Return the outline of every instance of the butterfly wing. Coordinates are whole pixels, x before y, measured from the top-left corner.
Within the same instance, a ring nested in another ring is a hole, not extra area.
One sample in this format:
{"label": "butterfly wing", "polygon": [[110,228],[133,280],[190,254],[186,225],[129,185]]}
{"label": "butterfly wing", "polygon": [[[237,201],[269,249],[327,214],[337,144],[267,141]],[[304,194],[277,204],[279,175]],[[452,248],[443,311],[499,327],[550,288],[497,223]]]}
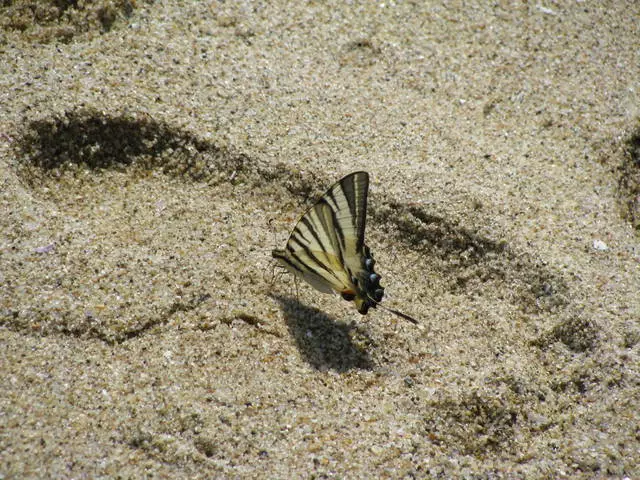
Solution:
{"label": "butterfly wing", "polygon": [[329,189],[320,201],[326,203],[335,214],[335,229],[338,243],[337,247],[341,252],[344,264],[350,266],[351,262],[356,262],[353,266],[359,268],[360,258],[364,243],[369,176],[367,172],[355,172],[342,179]]}
{"label": "butterfly wing", "polygon": [[[354,301],[359,312],[365,315],[371,307],[376,308],[384,296],[384,289],[380,284],[380,275],[374,271],[375,262],[364,240],[369,179],[368,173],[360,171],[348,175],[332,186],[313,207],[308,210],[299,221],[292,232],[284,250],[273,250],[273,256],[292,272],[301,277],[318,290],[325,293],[339,292],[345,300]],[[387,310],[416,324],[417,320],[394,309]]]}
{"label": "butterfly wing", "polygon": [[364,172],[354,172],[333,185],[320,199],[317,203],[306,212],[295,227],[289,239],[285,250],[274,250],[273,256],[278,259],[288,268],[320,291],[326,293],[333,291],[348,295],[357,293],[353,283],[353,268],[361,268],[359,256],[364,242],[364,232],[366,217],[366,206],[368,187],[368,174]]}

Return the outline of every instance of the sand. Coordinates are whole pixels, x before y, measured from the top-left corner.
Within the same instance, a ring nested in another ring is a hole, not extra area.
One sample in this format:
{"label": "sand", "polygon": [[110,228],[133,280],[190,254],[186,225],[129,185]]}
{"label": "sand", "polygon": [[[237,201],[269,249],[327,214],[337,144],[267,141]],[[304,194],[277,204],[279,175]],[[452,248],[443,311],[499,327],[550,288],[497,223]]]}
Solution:
{"label": "sand", "polygon": [[[112,2],[83,5],[23,1],[0,7],[0,336],[0,478],[640,478],[640,35],[638,2],[370,3]],[[377,308],[364,317],[338,296],[323,295],[274,269],[270,250],[283,247],[297,219],[334,181],[357,169],[371,173],[367,238],[387,292],[383,303],[420,319],[420,328]]]}

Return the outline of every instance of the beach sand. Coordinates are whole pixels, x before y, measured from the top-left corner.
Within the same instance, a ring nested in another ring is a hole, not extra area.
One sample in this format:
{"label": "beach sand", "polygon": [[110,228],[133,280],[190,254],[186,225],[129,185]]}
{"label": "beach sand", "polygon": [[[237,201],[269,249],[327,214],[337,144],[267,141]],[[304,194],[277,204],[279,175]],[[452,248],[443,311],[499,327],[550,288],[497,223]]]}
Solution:
{"label": "beach sand", "polygon": [[[450,2],[277,3],[219,2],[97,2],[90,6],[24,1],[0,7],[0,235],[0,478],[640,478],[640,35],[638,2]],[[364,317],[340,297],[321,294],[275,269],[270,250],[283,247],[297,219],[334,181],[357,169],[371,173],[367,238],[387,292],[383,303],[419,319],[419,328],[378,308]]]}

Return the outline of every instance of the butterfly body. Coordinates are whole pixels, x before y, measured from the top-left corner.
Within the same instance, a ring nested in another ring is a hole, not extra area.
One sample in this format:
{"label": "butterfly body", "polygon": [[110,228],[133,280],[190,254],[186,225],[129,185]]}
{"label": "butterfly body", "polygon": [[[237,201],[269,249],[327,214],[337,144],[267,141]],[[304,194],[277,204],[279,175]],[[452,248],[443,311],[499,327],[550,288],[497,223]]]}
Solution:
{"label": "butterfly body", "polygon": [[[375,262],[369,249],[364,242],[369,176],[367,172],[360,171],[349,174],[333,185],[302,217],[294,228],[284,249],[273,250],[272,255],[286,268],[321,292],[326,293],[337,292],[346,300],[354,302],[359,312],[365,316],[371,307],[376,308],[384,295],[384,288],[379,285],[381,276],[374,271]],[[394,310],[389,310],[417,324],[413,318]]]}

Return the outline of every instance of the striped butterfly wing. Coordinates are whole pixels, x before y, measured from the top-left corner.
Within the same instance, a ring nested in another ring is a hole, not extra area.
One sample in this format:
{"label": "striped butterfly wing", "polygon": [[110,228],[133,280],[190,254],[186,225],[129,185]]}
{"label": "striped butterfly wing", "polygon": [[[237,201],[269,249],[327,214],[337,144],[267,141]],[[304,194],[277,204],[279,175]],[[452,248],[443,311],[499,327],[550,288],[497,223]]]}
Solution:
{"label": "striped butterfly wing", "polygon": [[375,262],[364,240],[369,179],[368,173],[360,171],[348,175],[332,186],[313,207],[308,210],[299,221],[292,232],[284,250],[273,250],[272,255],[288,269],[305,280],[318,290],[325,293],[339,292],[345,300],[353,301],[360,314],[365,315],[370,308],[379,306],[417,325],[416,319],[397,310],[380,305],[385,290],[380,284],[380,275],[374,271]]}
{"label": "striped butterfly wing", "polygon": [[332,186],[313,207],[308,210],[295,227],[287,243],[285,250],[274,250],[273,255],[291,271],[301,277],[319,291],[326,293],[333,291],[340,293],[346,298],[358,295],[358,289],[353,282],[354,274],[362,268],[362,255],[366,217],[366,210],[369,178],[367,172],[355,172],[348,175]]}

